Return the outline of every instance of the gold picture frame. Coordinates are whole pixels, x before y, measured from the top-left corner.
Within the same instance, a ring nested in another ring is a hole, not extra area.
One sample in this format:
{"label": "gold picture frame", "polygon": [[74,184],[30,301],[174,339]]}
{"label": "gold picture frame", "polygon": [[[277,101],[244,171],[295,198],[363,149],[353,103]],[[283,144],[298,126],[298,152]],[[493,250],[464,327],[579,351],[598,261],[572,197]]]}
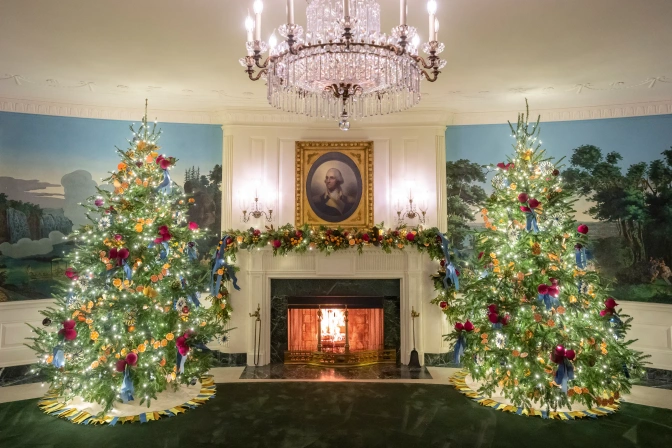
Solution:
{"label": "gold picture frame", "polygon": [[296,179],[295,194],[296,202],[295,225],[300,226],[304,224],[313,225],[341,226],[347,228],[368,228],[373,226],[373,209],[374,205],[373,190],[373,141],[353,142],[328,142],[298,141],[295,146],[296,156]]}

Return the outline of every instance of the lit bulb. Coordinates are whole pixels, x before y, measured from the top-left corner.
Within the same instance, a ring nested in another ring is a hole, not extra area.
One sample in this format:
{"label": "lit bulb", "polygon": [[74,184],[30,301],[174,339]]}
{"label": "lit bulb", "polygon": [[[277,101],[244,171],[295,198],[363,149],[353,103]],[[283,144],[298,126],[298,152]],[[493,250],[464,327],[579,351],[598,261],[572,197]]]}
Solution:
{"label": "lit bulb", "polygon": [[254,25],[255,27],[254,21],[249,15],[245,20],[245,27],[248,32],[250,32],[254,30]]}
{"label": "lit bulb", "polygon": [[436,14],[437,8],[437,4],[435,0],[429,0],[427,4],[427,9],[428,13],[432,15]]}
{"label": "lit bulb", "polygon": [[418,47],[420,42],[420,38],[417,34],[413,37],[412,41],[412,45],[415,47]]}
{"label": "lit bulb", "polygon": [[274,33],[270,36],[269,41],[269,45],[271,49],[275,48],[277,45],[277,38],[274,31]]}
{"label": "lit bulb", "polygon": [[263,4],[262,0],[257,0],[254,2],[253,9],[255,14],[261,14],[263,11]]}

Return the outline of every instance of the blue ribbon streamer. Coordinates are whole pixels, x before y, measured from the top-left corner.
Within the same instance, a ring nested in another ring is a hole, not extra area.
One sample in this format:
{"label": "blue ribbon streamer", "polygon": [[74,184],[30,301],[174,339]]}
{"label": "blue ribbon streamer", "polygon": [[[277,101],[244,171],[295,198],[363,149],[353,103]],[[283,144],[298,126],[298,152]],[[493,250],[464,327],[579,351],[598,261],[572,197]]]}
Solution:
{"label": "blue ribbon streamer", "polygon": [[171,192],[171,179],[167,169],[164,169],[164,177],[162,181],[157,188],[157,191],[167,194]]}
{"label": "blue ribbon streamer", "polygon": [[562,363],[559,363],[554,379],[555,383],[561,385],[562,390],[566,393],[568,389],[568,380],[574,380],[574,366],[568,359],[563,357]]}
{"label": "blue ribbon streamer", "polygon": [[464,353],[465,345],[466,347],[466,342],[463,334],[460,331],[460,335],[457,340],[454,349],[454,363],[456,364],[460,364],[460,362],[461,358]]}
{"label": "blue ribbon streamer", "polygon": [[558,299],[553,297],[549,294],[539,294],[538,297],[538,301],[543,301],[546,306],[546,310],[550,310],[554,307],[558,307],[559,303]]}
{"label": "blue ribbon streamer", "polygon": [[538,233],[539,231],[536,215],[536,214],[533,210],[529,212],[524,212],[526,216],[526,230],[529,231],[534,231],[534,233]]}
{"label": "blue ribbon streamer", "polygon": [[184,373],[184,367],[187,356],[188,355],[182,356],[178,350],[177,355],[177,359],[176,364],[178,368],[178,372],[181,374]]}
{"label": "blue ribbon streamer", "polygon": [[587,260],[585,247],[582,246],[579,250],[575,248],[576,264],[579,269],[585,269],[587,265]]}
{"label": "blue ribbon streamer", "polygon": [[[167,241],[162,241],[161,243],[163,247],[164,248],[160,250],[160,259],[164,259],[169,255],[170,251],[169,245]],[[156,245],[157,244],[153,241],[149,243],[148,248],[153,249]]]}
{"label": "blue ribbon streamer", "polygon": [[132,277],[132,271],[126,260],[123,260],[122,264],[124,273],[126,279],[130,280]]}
{"label": "blue ribbon streamer", "polygon": [[190,260],[194,261],[197,260],[197,252],[194,246],[190,246],[189,244],[193,243],[191,242],[187,245],[186,250],[187,256],[188,256]]}
{"label": "blue ribbon streamer", "polygon": [[127,403],[134,400],[133,393],[134,395],[134,388],[132,380],[130,376],[128,364],[125,369],[124,378],[122,384],[121,393],[120,393],[123,403]]}
{"label": "blue ribbon streamer", "polygon": [[53,358],[52,363],[56,368],[60,368],[64,367],[65,363],[64,351],[60,345],[57,346],[53,348]]}
{"label": "blue ribbon streamer", "polygon": [[225,235],[220,241],[219,248],[216,252],[213,262],[213,267],[211,272],[210,281],[211,286],[210,289],[211,296],[217,296],[222,280],[222,275],[216,273],[221,268],[225,269],[228,277],[232,280],[234,289],[239,290],[241,289],[237,284],[237,280],[234,268],[226,263],[226,241],[229,235]]}
{"label": "blue ribbon streamer", "polygon": [[443,233],[439,232],[439,236],[441,240],[442,245],[442,249],[447,266],[446,267],[446,273],[443,280],[444,288],[447,289],[449,285],[448,284],[449,279],[454,286],[456,291],[459,290],[459,282],[457,274],[454,266],[451,260],[449,250],[449,242]]}
{"label": "blue ribbon streamer", "polygon": [[[201,305],[199,298],[200,293],[196,292],[192,292],[192,293],[186,295],[188,300],[192,303],[197,307],[200,307]],[[182,287],[182,289],[185,289],[187,285],[186,279],[185,279],[181,276],[179,276]]]}

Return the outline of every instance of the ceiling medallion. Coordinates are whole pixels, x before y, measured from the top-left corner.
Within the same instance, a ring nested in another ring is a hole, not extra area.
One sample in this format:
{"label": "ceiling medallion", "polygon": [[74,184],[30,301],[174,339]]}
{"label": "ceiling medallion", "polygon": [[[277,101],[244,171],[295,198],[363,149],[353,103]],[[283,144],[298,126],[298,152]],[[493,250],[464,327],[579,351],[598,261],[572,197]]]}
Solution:
{"label": "ceiling medallion", "polygon": [[[255,20],[248,16],[245,24],[247,30],[247,56],[239,60],[251,80],[265,79],[267,83],[267,99],[272,106],[284,111],[338,121],[340,129],[349,130],[351,120],[403,111],[416,105],[421,101],[420,85],[422,78],[434,83],[446,62],[438,56],[444,49],[444,44],[438,41],[437,2],[429,0],[427,6],[429,17],[429,40],[422,45],[422,50],[429,55],[426,59],[418,55],[420,40],[416,28],[406,24],[407,0],[400,0],[400,25],[393,28],[390,35],[380,32],[381,6],[374,0],[308,0],[306,33],[294,20],[294,0],[287,0],[287,23],[279,26],[278,31],[286,39],[279,43],[274,31],[267,43],[261,40],[261,18],[264,2],[256,0],[254,4]],[[267,52],[268,56],[262,63],[262,55]]]}

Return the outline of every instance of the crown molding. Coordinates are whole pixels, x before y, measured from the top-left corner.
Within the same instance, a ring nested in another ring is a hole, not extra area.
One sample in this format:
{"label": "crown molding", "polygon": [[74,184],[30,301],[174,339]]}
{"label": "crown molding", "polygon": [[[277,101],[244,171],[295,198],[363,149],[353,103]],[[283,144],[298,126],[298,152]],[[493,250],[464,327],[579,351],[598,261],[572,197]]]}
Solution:
{"label": "crown molding", "polygon": [[[664,101],[612,105],[604,106],[596,106],[556,109],[531,109],[530,115],[535,117],[540,114],[542,122],[570,121],[600,119],[635,117],[672,114],[672,100]],[[499,111],[497,112],[487,112],[455,113],[449,126],[486,124],[502,124],[508,121],[515,122],[520,111]]]}
{"label": "crown molding", "polygon": [[[81,118],[133,121],[139,121],[144,116],[144,108],[126,108],[72,104],[20,99],[0,98],[0,111],[7,112]],[[222,124],[217,119],[217,114],[210,112],[166,110],[159,110],[151,109],[150,118],[166,123],[211,124]]]}
{"label": "crown molding", "polygon": [[[270,107],[266,108],[231,108],[219,111],[151,110],[151,117],[165,123],[209,124],[228,126],[301,127],[315,129],[333,129],[334,122],[283,112]],[[516,120],[520,110],[488,112],[471,112],[459,113],[421,108],[417,108],[406,112],[371,117],[354,122],[361,128],[381,128],[406,126],[439,127],[463,125],[500,124]],[[83,118],[134,121],[140,120],[144,113],[144,108],[127,108],[74,104],[7,98],[0,98],[0,111],[31,114]],[[663,101],[556,109],[531,109],[531,116],[541,115],[542,122],[567,121],[632,117],[672,114],[672,99]]]}

